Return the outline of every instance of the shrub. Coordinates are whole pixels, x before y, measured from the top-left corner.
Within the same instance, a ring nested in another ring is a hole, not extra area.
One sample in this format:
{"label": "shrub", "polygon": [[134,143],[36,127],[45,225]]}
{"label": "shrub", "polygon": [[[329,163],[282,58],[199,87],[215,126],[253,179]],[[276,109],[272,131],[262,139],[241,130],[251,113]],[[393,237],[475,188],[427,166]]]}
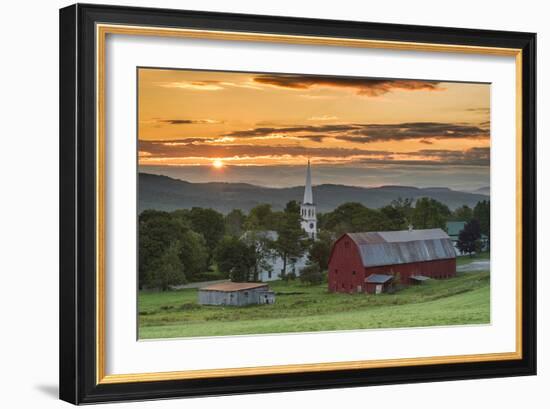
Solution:
{"label": "shrub", "polygon": [[314,262],[305,266],[300,273],[300,281],[306,284],[315,285],[321,284],[323,281],[323,275],[321,271],[318,263]]}

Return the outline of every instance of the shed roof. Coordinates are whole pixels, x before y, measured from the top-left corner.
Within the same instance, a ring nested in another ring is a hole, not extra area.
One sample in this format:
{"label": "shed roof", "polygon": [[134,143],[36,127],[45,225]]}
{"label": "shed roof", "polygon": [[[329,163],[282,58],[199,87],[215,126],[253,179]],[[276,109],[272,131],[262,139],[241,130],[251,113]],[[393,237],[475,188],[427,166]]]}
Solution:
{"label": "shed roof", "polygon": [[430,278],[430,277],[425,276],[421,275],[413,275],[409,278],[420,282],[426,281],[431,279]]}
{"label": "shed roof", "polygon": [[458,236],[461,230],[463,230],[467,222],[463,221],[453,221],[451,222],[447,222],[446,225],[447,231],[450,236]]}
{"label": "shed roof", "polygon": [[395,278],[391,275],[377,274],[371,274],[366,278],[366,282],[369,283],[379,284],[383,284]]}
{"label": "shed roof", "polygon": [[199,290],[218,291],[229,292],[253,289],[263,287],[267,287],[267,284],[263,283],[253,283],[245,282],[241,283],[233,282],[226,282],[222,283],[219,283],[204,287]]}
{"label": "shed roof", "polygon": [[410,263],[455,258],[456,256],[450,237],[440,228],[434,229],[379,232],[347,233],[347,235],[354,241],[360,252],[363,264],[366,267],[382,266],[389,265]]}

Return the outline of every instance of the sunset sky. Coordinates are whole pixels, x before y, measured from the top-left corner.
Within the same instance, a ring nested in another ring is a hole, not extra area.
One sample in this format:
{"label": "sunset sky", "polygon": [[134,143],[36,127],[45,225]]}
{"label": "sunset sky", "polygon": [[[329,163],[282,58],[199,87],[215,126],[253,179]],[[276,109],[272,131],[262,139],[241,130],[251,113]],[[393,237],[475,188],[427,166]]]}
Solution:
{"label": "sunset sky", "polygon": [[138,73],[139,103],[139,171],[166,175],[194,182],[222,181],[250,183],[267,186],[294,186],[304,184],[305,165],[309,157],[312,163],[314,184],[330,183],[363,186],[397,185],[428,186],[443,186],[457,189],[470,190],[489,185],[490,107],[490,84],[392,79],[253,73],[150,69],[141,68]]}

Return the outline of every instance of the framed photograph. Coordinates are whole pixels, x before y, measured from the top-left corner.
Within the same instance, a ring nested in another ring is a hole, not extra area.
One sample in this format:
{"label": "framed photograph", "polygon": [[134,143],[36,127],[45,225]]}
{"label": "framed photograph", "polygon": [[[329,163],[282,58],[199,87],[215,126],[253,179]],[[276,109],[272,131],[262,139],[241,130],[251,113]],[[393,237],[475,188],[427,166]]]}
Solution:
{"label": "framed photograph", "polygon": [[536,374],[535,34],[527,33],[106,6],[74,5],[60,10],[60,398],[74,404],[114,401],[344,387]]}

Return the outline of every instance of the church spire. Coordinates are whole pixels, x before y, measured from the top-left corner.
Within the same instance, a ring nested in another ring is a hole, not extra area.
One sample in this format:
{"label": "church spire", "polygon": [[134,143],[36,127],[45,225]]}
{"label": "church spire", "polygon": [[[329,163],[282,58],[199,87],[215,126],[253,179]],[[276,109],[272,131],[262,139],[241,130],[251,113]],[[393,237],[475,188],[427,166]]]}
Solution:
{"label": "church spire", "polygon": [[308,160],[305,189],[304,192],[304,198],[301,204],[301,227],[306,233],[309,237],[315,240],[317,235],[317,226],[316,207],[313,201],[312,189],[311,176],[311,170],[310,161]]}
{"label": "church spire", "polygon": [[305,186],[303,202],[305,204],[313,204],[313,199],[311,181],[311,173],[310,160],[308,159],[306,178],[306,182]]}

